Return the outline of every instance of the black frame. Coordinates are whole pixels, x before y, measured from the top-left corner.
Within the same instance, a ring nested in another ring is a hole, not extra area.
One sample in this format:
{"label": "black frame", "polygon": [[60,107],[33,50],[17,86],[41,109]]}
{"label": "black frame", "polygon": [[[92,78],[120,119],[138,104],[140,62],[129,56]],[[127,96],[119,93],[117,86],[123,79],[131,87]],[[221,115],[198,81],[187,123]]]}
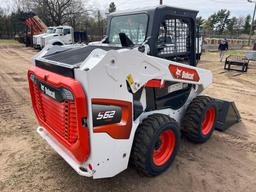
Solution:
{"label": "black frame", "polygon": [[[248,67],[250,60],[246,58],[232,55],[230,55],[226,58],[224,66],[225,71],[226,70],[232,70],[242,72],[246,72],[248,71]],[[240,66],[241,68],[241,70],[237,69],[233,69],[231,68],[232,64],[234,66]]]}

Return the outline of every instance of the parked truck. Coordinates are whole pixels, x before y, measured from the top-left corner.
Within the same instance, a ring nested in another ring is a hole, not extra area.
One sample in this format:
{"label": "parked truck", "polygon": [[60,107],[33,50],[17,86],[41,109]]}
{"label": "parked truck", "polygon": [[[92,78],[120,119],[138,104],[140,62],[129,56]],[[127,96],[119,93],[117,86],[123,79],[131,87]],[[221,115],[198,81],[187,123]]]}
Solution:
{"label": "parked truck", "polygon": [[57,27],[56,28],[55,33],[49,34],[42,37],[41,46],[41,48],[45,47],[47,45],[64,45],[73,44],[74,42],[74,31],[72,27],[70,26],[59,26]]}
{"label": "parked truck", "polygon": [[74,31],[74,29],[70,26],[57,26],[52,33],[51,33],[41,36],[40,40],[39,44],[40,43],[38,47],[41,49],[48,45],[56,45],[60,46],[64,45],[68,45],[76,43],[83,43],[87,42],[87,34],[86,32],[82,32]]}
{"label": "parked truck", "polygon": [[48,27],[47,31],[45,32],[47,33],[44,33],[36,35],[33,36],[33,47],[37,49],[40,49],[42,46],[42,39],[43,37],[48,35],[50,34],[54,34],[56,31],[56,27]]}

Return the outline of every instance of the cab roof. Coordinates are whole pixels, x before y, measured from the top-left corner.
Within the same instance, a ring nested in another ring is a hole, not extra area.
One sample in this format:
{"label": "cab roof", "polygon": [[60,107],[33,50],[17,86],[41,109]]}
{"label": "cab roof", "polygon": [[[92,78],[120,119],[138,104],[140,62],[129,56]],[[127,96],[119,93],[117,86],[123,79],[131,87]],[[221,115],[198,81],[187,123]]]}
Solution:
{"label": "cab roof", "polygon": [[176,14],[177,13],[178,13],[193,17],[196,17],[199,11],[197,10],[187,9],[178,7],[174,7],[165,5],[163,5],[159,6],[147,7],[135,9],[131,9],[119,11],[115,12],[110,14],[110,16],[115,16],[131,14],[142,13],[154,13],[163,11],[167,11],[171,13],[172,12]]}

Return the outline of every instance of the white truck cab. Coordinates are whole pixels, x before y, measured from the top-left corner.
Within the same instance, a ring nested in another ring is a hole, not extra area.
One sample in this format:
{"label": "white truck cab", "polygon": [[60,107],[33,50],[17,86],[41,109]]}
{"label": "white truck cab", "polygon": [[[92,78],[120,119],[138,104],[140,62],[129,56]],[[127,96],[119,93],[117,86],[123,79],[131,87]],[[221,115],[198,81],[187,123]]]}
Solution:
{"label": "white truck cab", "polygon": [[57,27],[56,28],[55,33],[46,35],[42,37],[42,41],[41,48],[42,48],[48,45],[64,45],[73,44],[74,42],[74,31],[72,27],[70,26],[59,26]]}
{"label": "white truck cab", "polygon": [[35,35],[33,37],[33,47],[37,49],[40,48],[41,48],[42,41],[42,37],[50,34],[54,34],[56,30],[56,27],[48,27],[47,31],[46,32],[46,33]]}

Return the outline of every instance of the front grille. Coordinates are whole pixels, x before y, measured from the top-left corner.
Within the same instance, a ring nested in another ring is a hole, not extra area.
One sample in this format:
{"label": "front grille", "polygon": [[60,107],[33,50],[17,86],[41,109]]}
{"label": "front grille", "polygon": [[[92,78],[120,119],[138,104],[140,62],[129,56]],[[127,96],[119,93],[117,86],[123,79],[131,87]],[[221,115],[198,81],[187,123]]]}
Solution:
{"label": "front grille", "polygon": [[33,86],[34,94],[32,94],[34,98],[35,104],[35,109],[40,119],[46,124],[47,124],[50,129],[57,134],[62,138],[69,144],[73,144],[77,141],[78,137],[77,116],[76,103],[73,101],[68,101],[58,102],[47,96],[43,94],[35,84],[33,84]]}
{"label": "front grille", "polygon": [[87,160],[90,154],[89,133],[86,121],[87,117],[87,107],[86,96],[80,83],[74,79],[57,74],[40,68],[35,66],[30,66],[28,73],[28,78],[31,97],[34,111],[39,124],[47,130],[51,139],[57,139],[53,141],[60,143],[59,144],[67,150],[68,150],[75,160],[81,164]]}

